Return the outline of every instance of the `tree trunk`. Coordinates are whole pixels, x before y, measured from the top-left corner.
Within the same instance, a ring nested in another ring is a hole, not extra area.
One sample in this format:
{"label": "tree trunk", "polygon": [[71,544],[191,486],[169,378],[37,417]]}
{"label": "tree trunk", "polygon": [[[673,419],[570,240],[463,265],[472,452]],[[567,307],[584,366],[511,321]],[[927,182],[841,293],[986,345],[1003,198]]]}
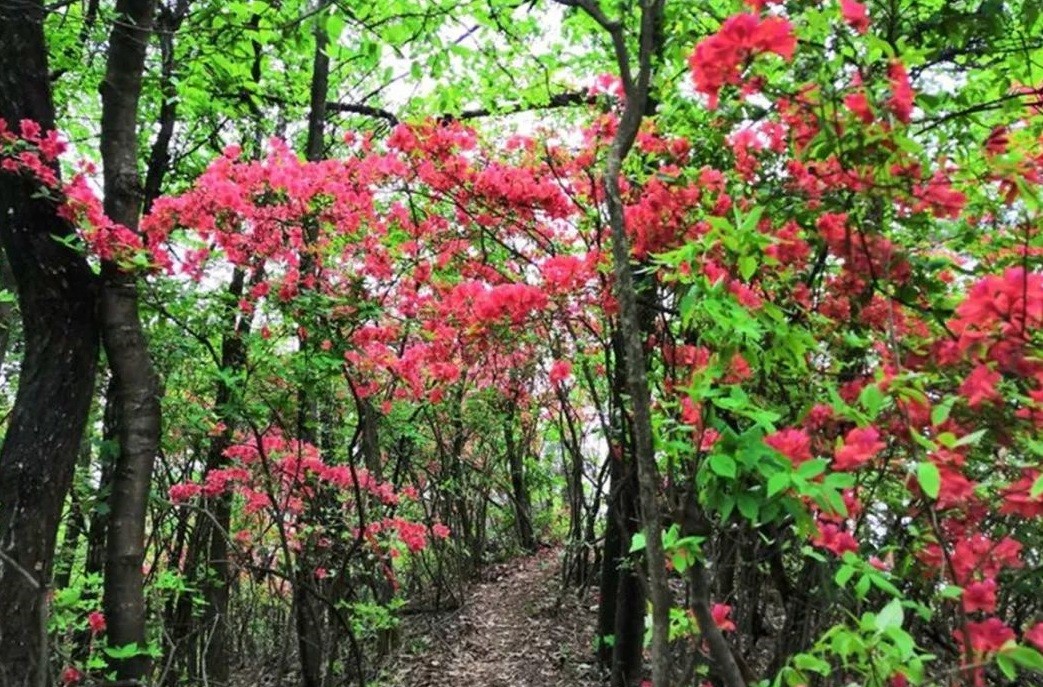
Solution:
{"label": "tree trunk", "polygon": [[[293,598],[303,687],[322,687],[324,658],[326,648],[324,638],[326,626],[324,609],[307,589],[315,583],[312,573],[314,566],[311,560],[309,548],[305,546],[298,557]],[[313,162],[322,159],[324,148],[325,105],[328,88],[329,59],[326,50],[328,38],[320,20],[316,20],[315,47],[311,85],[306,158]],[[316,389],[308,388],[310,380],[303,380],[298,388],[298,439],[317,446],[318,442],[316,427],[318,412]],[[313,274],[316,270],[315,258],[311,251],[317,237],[318,226],[315,222],[305,225],[305,245],[301,263],[301,276]],[[314,347],[312,343],[302,337],[299,345],[302,352]]]}
{"label": "tree trunk", "polygon": [[[105,572],[103,605],[108,625],[108,642],[115,647],[136,644],[144,650],[146,642],[145,608],[142,571],[148,498],[154,461],[159,449],[161,418],[158,378],[153,367],[138,310],[138,287],[136,278],[112,262],[103,264],[101,309],[103,341],[119,397],[119,450],[113,475]],[[138,160],[137,118],[144,64],[157,0],[118,0],[115,9],[116,16],[110,36],[106,73],[102,84],[101,151],[104,173],[105,210],[110,219],[134,231],[138,225],[142,199]],[[129,658],[113,660],[117,680],[136,681],[146,677],[151,663],[143,652]]]}
{"label": "tree trunk", "polygon": [[[220,494],[209,501],[212,519],[203,514],[198,517],[187,548],[182,575],[193,584],[199,586],[205,602],[202,621],[193,617],[195,603],[191,594],[183,594],[171,610],[169,623],[174,655],[172,663],[193,678],[199,675],[198,656],[203,656],[208,680],[216,686],[227,682],[230,664],[227,613],[229,603],[228,554],[227,532],[230,525],[230,494]],[[222,339],[220,367],[224,374],[218,376],[215,392],[214,407],[217,420],[224,423],[225,429],[210,441],[204,469],[204,477],[212,471],[227,466],[225,451],[230,445],[236,421],[233,407],[235,390],[225,380],[243,370],[246,364],[246,352],[243,339],[251,327],[252,317],[238,314],[231,304],[225,312],[225,325]],[[237,303],[245,289],[245,273],[235,268],[227,291],[229,304]],[[178,677],[172,670],[169,684],[176,684]],[[206,629],[202,632],[194,632],[200,626]]]}
{"label": "tree trunk", "polygon": [[532,552],[536,551],[536,541],[532,522],[530,496],[524,480],[524,453],[522,445],[514,437],[514,413],[505,416],[503,428],[511,482],[516,524],[518,532],[520,545],[525,551]]}
{"label": "tree trunk", "polygon": [[642,676],[642,667],[646,597],[639,569],[640,559],[627,555],[630,540],[640,529],[637,476],[637,468],[632,458],[624,458],[621,462],[618,494],[615,495],[617,522],[613,523],[618,529],[617,541],[619,546],[617,556],[610,564],[617,566],[617,585],[613,631],[615,639],[612,660],[612,687],[632,687],[638,684]]}
{"label": "tree trunk", "polygon": [[[76,561],[76,555],[81,540],[87,529],[87,514],[84,510],[83,497],[84,488],[78,489],[75,481],[70,491],[69,503],[63,539],[57,550],[54,576],[52,584],[54,589],[59,590],[69,586]],[[89,474],[92,456],[91,443],[91,429],[94,421],[93,402],[92,411],[88,416],[86,427],[80,446],[76,469],[81,475]]]}
{"label": "tree trunk", "polygon": [[606,160],[604,181],[609,222],[611,229],[615,295],[618,302],[627,384],[630,395],[632,440],[638,471],[641,519],[646,539],[645,551],[652,613],[652,679],[654,687],[670,687],[669,616],[671,601],[662,542],[662,519],[658,499],[659,477],[654,450],[650,392],[637,292],[632,272],[630,249],[620,185],[622,166],[633,145],[649,104],[653,59],[658,47],[664,0],[642,0],[636,76],[631,70],[626,39],[621,24],[599,20],[600,24],[610,33],[626,95],[626,104]]}
{"label": "tree trunk", "polygon": [[[93,394],[98,347],[95,280],[83,256],[60,241],[75,235],[72,227],[57,215],[55,202],[39,196],[37,183],[21,177],[0,173],[0,235],[17,287],[25,344],[18,389],[0,455],[0,613],[0,683],[7,687],[44,687],[48,682],[46,644],[47,595],[51,576],[57,529],[70,484]],[[38,0],[0,0],[0,117],[14,125],[22,119],[33,120],[46,130],[55,126],[43,29],[44,7]]]}
{"label": "tree trunk", "polygon": [[160,195],[170,163],[170,147],[177,119],[177,85],[175,80],[174,37],[187,15],[191,0],[178,0],[172,8],[165,3],[159,6],[156,30],[160,52],[160,78],[159,89],[161,98],[158,131],[150,150],[143,190],[143,212],[148,215],[154,202]]}

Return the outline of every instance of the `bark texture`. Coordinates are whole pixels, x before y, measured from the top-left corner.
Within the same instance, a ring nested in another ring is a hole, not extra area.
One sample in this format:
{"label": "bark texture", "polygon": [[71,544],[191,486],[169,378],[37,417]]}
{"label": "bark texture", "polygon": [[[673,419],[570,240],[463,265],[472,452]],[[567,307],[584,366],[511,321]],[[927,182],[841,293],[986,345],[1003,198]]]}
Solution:
{"label": "bark texture", "polygon": [[[24,352],[17,393],[0,456],[0,682],[4,687],[40,687],[53,682],[47,674],[45,622],[56,535],[63,504],[68,493],[93,393],[98,346],[95,280],[83,256],[56,239],[71,237],[74,229],[57,215],[55,201],[36,196],[37,184],[28,179],[0,173],[0,236],[17,286],[24,338]],[[15,126],[22,119],[31,119],[45,129],[53,129],[54,119],[43,27],[43,2],[28,0],[0,0],[0,117]]]}
{"label": "bark texture", "polygon": [[[119,401],[119,452],[115,463],[110,500],[111,513],[107,540],[103,605],[108,624],[109,643],[117,647],[135,643],[144,648],[146,635],[142,564],[144,557],[146,511],[154,461],[159,449],[161,419],[158,382],[139,314],[137,278],[112,262],[104,264],[101,306],[103,341]],[[101,150],[104,173],[104,204],[107,215],[114,221],[136,231],[143,197],[138,166],[137,120],[144,62],[156,9],[156,0],[118,0],[110,38],[105,78],[100,88],[102,97]],[[128,681],[140,680],[148,674],[150,660],[144,653],[113,661],[118,680]]]}

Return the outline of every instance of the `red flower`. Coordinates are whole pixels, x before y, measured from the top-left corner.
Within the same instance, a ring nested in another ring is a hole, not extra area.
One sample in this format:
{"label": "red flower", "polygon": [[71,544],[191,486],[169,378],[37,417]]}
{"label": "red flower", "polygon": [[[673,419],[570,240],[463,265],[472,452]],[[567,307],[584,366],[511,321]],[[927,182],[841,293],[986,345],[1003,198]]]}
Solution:
{"label": "red flower", "polygon": [[432,527],[432,532],[435,537],[439,539],[444,539],[450,536],[450,528],[441,523],[435,523]]}
{"label": "red flower", "polygon": [[833,467],[837,470],[852,470],[869,461],[885,448],[886,444],[880,440],[879,432],[873,426],[853,429],[846,435],[843,446],[835,451]]}
{"label": "red flower", "polygon": [[[1014,631],[997,618],[993,617],[981,622],[969,622],[966,626],[966,634],[970,636],[971,649],[980,654],[994,653],[1016,637]],[[954,632],[954,636],[962,646],[964,640],[964,630],[957,628]]]}
{"label": "red flower", "polygon": [[75,667],[69,666],[64,669],[61,676],[62,685],[68,686],[77,684],[82,681],[84,676],[82,672]]}
{"label": "red flower", "polygon": [[1034,645],[1041,650],[1043,650],[1043,622],[1037,622],[1035,625],[1024,632],[1024,639]]}
{"label": "red flower", "polygon": [[805,431],[800,429],[787,428],[764,437],[764,443],[789,459],[795,466],[812,458],[810,438]]}
{"label": "red flower", "polygon": [[870,25],[870,22],[865,5],[854,0],[840,0],[841,11],[845,22],[858,32],[863,34],[867,32]]}
{"label": "red flower", "polygon": [[1005,126],[997,126],[991,132],[985,142],[984,146],[988,155],[995,155],[1005,153],[1009,145],[1009,129]]}
{"label": "red flower", "polygon": [[995,387],[996,383],[1000,381],[1002,375],[979,363],[960,386],[958,391],[968,400],[968,404],[972,409],[984,403],[1000,400],[1000,396]]}
{"label": "red flower", "polygon": [[105,617],[102,612],[94,611],[89,614],[87,620],[90,631],[92,635],[98,635],[105,631],[107,626]]}
{"label": "red flower", "polygon": [[844,105],[865,124],[873,123],[874,118],[874,114],[866,95],[863,91],[858,91],[844,96]]}
{"label": "red flower", "polygon": [[904,65],[899,61],[895,60],[891,64],[888,71],[891,88],[891,95],[888,104],[898,120],[904,123],[909,123],[913,108],[914,94]]}
{"label": "red flower", "polygon": [[697,90],[710,96],[710,108],[716,107],[719,90],[726,84],[737,85],[741,83],[741,68],[748,58],[760,53],[773,52],[787,60],[791,59],[796,47],[796,41],[790,21],[773,15],[762,20],[752,13],[740,13],[727,19],[717,33],[706,38],[698,44],[689,60],[693,80]]}
{"label": "red flower", "polygon": [[835,524],[820,522],[816,524],[818,532],[812,539],[813,544],[830,551],[839,557],[846,551],[858,552],[858,544],[852,535]]}
{"label": "red flower", "polygon": [[711,611],[714,623],[721,631],[734,631],[737,629],[733,620],[729,617],[732,609],[728,604],[716,603],[712,605]]}
{"label": "red flower", "polygon": [[168,493],[171,502],[176,503],[183,503],[199,495],[203,488],[200,485],[191,483],[179,483],[171,486]]}
{"label": "red flower", "polygon": [[1003,501],[999,513],[1004,514],[1015,514],[1028,518],[1043,516],[1043,495],[1038,495],[1034,499],[1031,495],[1031,487],[1039,477],[1039,471],[1032,469],[1024,468],[1021,479],[1002,490]]}
{"label": "red flower", "polygon": [[988,579],[983,581],[970,583],[964,588],[962,600],[964,610],[968,613],[979,611],[990,613],[994,611],[996,606],[996,593],[997,585],[994,579]]}
{"label": "red flower", "polygon": [[571,376],[572,370],[571,364],[567,361],[561,360],[557,360],[552,365],[549,374],[549,379],[551,383],[557,386],[563,383]]}

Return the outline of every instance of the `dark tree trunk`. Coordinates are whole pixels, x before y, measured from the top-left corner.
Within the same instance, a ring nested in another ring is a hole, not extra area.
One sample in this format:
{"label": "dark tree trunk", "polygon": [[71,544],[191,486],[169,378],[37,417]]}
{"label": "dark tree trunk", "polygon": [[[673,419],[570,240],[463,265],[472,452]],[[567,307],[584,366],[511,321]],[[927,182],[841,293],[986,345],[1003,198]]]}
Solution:
{"label": "dark tree trunk", "polygon": [[[639,504],[638,467],[634,452],[632,426],[624,410],[623,401],[628,390],[625,363],[626,357],[621,333],[617,330],[612,334],[612,381],[610,394],[613,411],[610,418],[612,436],[610,450],[608,514],[602,576],[602,604],[608,603],[607,607],[599,609],[599,622],[602,634],[610,634],[615,638],[610,650],[602,649],[601,658],[604,664],[610,658],[612,687],[630,687],[637,684],[642,674],[645,604],[646,597],[638,568],[639,560],[627,554],[630,542],[641,528]],[[605,589],[605,584],[614,584],[613,589]]]}
{"label": "dark tree trunk", "polygon": [[536,541],[531,516],[532,512],[529,493],[525,483],[524,466],[524,452],[522,446],[516,439],[514,433],[514,413],[507,415],[504,420],[504,436],[510,476],[512,487],[512,498],[514,505],[516,525],[519,537],[519,543],[525,551],[532,552],[536,550]]}
{"label": "dark tree trunk", "polygon": [[118,397],[114,381],[110,378],[105,391],[105,404],[102,421],[102,443],[99,451],[98,460],[100,467],[95,506],[90,515],[87,539],[87,550],[84,570],[87,575],[103,573],[105,567],[107,535],[110,511],[110,500],[115,463],[118,452],[119,420]]}
{"label": "dark tree trunk", "polygon": [[614,636],[612,648],[602,648],[601,660],[611,659],[612,687],[630,687],[637,684],[642,674],[645,604],[646,597],[638,568],[639,561],[627,556],[628,543],[639,530],[637,480],[637,470],[633,460],[628,458],[611,458],[614,462],[609,510],[610,518],[607,524],[605,556],[603,563],[603,584],[615,584],[614,592],[603,588],[603,593],[612,593],[611,598],[602,597],[602,603],[609,602],[599,613],[599,624],[602,632]]}
{"label": "dark tree trunk", "polygon": [[[87,514],[84,509],[83,498],[84,489],[77,489],[75,482],[70,491],[69,504],[64,535],[56,555],[55,571],[52,586],[56,591],[68,587],[76,561],[76,556],[80,541],[87,529]],[[92,456],[91,445],[91,428],[93,424],[93,410],[89,415],[81,444],[76,469],[81,475],[89,474]]]}
{"label": "dark tree trunk", "polygon": [[[314,583],[312,572],[314,568],[306,546],[298,558],[293,596],[303,687],[322,687],[325,648],[324,633],[326,626],[324,609],[308,590]],[[324,149],[324,136],[325,106],[328,88],[329,60],[326,50],[328,39],[326,33],[318,23],[315,32],[315,47],[311,85],[306,158],[310,161],[322,160]],[[315,445],[319,444],[316,429],[318,411],[316,389],[309,387],[309,380],[303,380],[298,389],[298,439]],[[301,273],[306,276],[315,272],[316,264],[311,248],[317,237],[318,225],[310,222],[305,228],[305,252],[301,261]],[[314,346],[303,338],[300,342],[302,352]]]}
{"label": "dark tree trunk", "polygon": [[[48,683],[45,623],[57,528],[70,484],[93,394],[98,347],[98,327],[95,312],[96,282],[83,256],[60,241],[75,234],[71,225],[57,215],[55,202],[39,196],[36,181],[0,173],[0,236],[17,286],[25,346],[17,393],[0,456],[0,683],[7,687],[42,687]],[[42,2],[31,0],[0,0],[0,117],[15,126],[22,119],[34,120],[45,130],[54,128],[54,114],[49,85]]]}
{"label": "dark tree trunk", "polygon": [[[154,461],[159,449],[161,418],[158,378],[153,367],[138,310],[138,284],[135,276],[124,271],[116,263],[104,263],[101,305],[103,341],[119,397],[119,450],[113,475],[104,584],[104,609],[108,624],[108,641],[114,646],[136,644],[144,650],[146,633],[142,564],[144,558],[146,510]],[[106,214],[114,221],[132,230],[137,229],[143,196],[138,165],[137,118],[144,64],[157,0],[117,0],[110,39],[105,77],[100,89],[102,101],[101,138]],[[118,680],[133,681],[144,679],[151,665],[147,655],[143,653],[113,662]]]}
{"label": "dark tree trunk", "polygon": [[[600,665],[605,669],[611,669],[614,651],[616,609],[623,549],[622,532],[618,501],[610,495],[608,500],[599,595],[597,652]],[[618,488],[617,469],[613,469],[610,479],[610,493]],[[611,457],[608,460],[619,460]]]}
{"label": "dark tree trunk", "polygon": [[326,119],[329,74],[328,35],[319,23],[314,33],[315,37],[315,48],[312,77],[310,91],[310,102],[306,148],[306,158],[310,161],[317,161],[323,159],[325,150],[324,139],[325,117]]}
{"label": "dark tree trunk", "polygon": [[143,212],[148,215],[154,201],[160,196],[170,162],[170,148],[177,119],[177,88],[175,80],[174,37],[187,15],[191,0],[180,0],[171,8],[165,2],[159,6],[156,31],[160,52],[160,80],[159,89],[161,98],[158,131],[150,150],[145,177],[143,195]]}

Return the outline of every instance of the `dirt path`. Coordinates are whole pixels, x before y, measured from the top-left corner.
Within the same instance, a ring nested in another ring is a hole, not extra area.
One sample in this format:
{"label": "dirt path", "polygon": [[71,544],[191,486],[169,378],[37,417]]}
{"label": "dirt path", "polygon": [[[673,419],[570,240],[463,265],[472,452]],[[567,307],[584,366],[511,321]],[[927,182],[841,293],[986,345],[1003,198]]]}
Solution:
{"label": "dirt path", "polygon": [[394,687],[593,687],[599,684],[591,654],[595,615],[591,602],[581,603],[573,594],[567,595],[560,608],[555,608],[560,567],[557,550],[546,551],[497,567],[491,579],[474,586],[463,608],[433,624],[429,630],[407,641],[402,652],[381,683]]}

